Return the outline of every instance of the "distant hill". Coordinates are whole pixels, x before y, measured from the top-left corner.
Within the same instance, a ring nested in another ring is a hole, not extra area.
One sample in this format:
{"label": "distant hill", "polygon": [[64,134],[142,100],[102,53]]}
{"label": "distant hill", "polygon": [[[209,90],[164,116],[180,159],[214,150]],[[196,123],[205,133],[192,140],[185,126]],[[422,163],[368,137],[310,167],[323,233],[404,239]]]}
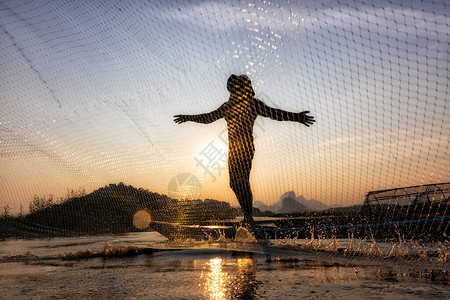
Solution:
{"label": "distant hill", "polygon": [[294,199],[290,197],[286,197],[281,200],[281,208],[279,212],[280,213],[290,213],[306,211],[308,210],[308,208],[302,204],[299,203]]}
{"label": "distant hill", "polygon": [[254,201],[253,203],[253,207],[256,208],[257,208],[261,211],[272,211],[270,206],[260,201]]}
{"label": "distant hill", "polygon": [[279,201],[271,205],[268,205],[260,201],[255,201],[252,205],[262,211],[270,211],[274,213],[290,213],[308,211],[320,211],[325,210],[331,208],[319,201],[313,199],[309,200],[305,199],[302,195],[296,196],[294,191],[290,191],[285,193],[281,196]]}
{"label": "distant hill", "polygon": [[308,208],[309,210],[313,210],[318,211],[329,209],[330,207],[317,200],[312,199],[308,200],[306,199],[301,195],[300,195],[296,197],[295,192],[291,191],[284,193],[280,198],[280,200],[285,198],[288,197],[295,199],[298,203],[302,204]]}
{"label": "distant hill", "polygon": [[84,196],[67,199],[61,203],[48,205],[25,216],[0,218],[0,237],[16,236],[48,236],[119,233],[141,230],[134,226],[133,217],[140,210],[146,211],[153,221],[161,221],[185,223],[199,223],[210,220],[232,219],[238,215],[239,211],[231,207],[229,203],[210,199],[203,200],[180,200],[172,199],[165,195],[157,194],[141,188],[137,188],[120,183],[121,184],[111,184]]}

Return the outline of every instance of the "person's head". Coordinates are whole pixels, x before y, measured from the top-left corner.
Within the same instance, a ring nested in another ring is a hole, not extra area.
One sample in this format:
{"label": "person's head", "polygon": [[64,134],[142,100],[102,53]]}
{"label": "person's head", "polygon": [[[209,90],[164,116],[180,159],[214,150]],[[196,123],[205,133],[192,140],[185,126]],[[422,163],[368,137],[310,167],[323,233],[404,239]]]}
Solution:
{"label": "person's head", "polygon": [[235,94],[249,94],[252,98],[255,94],[251,84],[251,80],[245,75],[241,75],[239,76],[232,74],[229,78],[227,82],[227,88],[230,93]]}

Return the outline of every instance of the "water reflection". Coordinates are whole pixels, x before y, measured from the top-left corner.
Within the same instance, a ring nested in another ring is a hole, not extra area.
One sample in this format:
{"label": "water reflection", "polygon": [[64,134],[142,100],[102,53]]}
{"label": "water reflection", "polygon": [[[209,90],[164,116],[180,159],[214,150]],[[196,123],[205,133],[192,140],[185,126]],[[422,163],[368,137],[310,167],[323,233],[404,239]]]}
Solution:
{"label": "water reflection", "polygon": [[222,299],[239,298],[252,299],[256,294],[257,287],[256,274],[256,261],[252,258],[245,257],[247,258],[239,258],[231,262],[227,262],[221,258],[211,258],[204,266],[201,275],[201,281],[200,286],[203,286],[205,296],[210,299]]}
{"label": "water reflection", "polygon": [[252,298],[256,295],[257,286],[256,275],[256,262],[254,258],[238,258],[237,261],[237,275],[234,284],[235,288],[233,298],[243,298],[247,299]]}
{"label": "water reflection", "polygon": [[220,258],[213,258],[206,263],[206,267],[209,268],[209,272],[205,273],[202,272],[201,276],[204,280],[205,295],[211,299],[226,299],[227,291],[226,284],[229,279],[227,272],[223,271],[223,260]]}

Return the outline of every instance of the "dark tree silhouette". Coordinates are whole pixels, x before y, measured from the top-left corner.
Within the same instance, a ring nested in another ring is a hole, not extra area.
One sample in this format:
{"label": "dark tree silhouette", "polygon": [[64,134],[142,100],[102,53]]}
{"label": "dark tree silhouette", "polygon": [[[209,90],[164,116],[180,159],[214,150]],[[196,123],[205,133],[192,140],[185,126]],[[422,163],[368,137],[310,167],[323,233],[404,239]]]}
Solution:
{"label": "dark tree silhouette", "polygon": [[221,118],[225,118],[227,125],[229,144],[229,153],[228,160],[230,180],[230,186],[234,192],[244,213],[244,225],[254,228],[255,224],[252,215],[252,205],[253,199],[249,179],[254,154],[253,131],[253,126],[258,115],[280,121],[289,121],[298,122],[308,126],[312,125],[315,121],[313,117],[307,115],[310,111],[305,111],[298,113],[290,112],[270,107],[260,100],[254,97],[255,93],[251,85],[251,81],[247,76],[243,75],[238,76],[233,74],[229,78],[227,84],[227,88],[230,93],[229,100],[220,106],[217,110],[207,113],[195,115],[176,115],[174,121],[179,124],[189,121],[206,124],[211,123]]}

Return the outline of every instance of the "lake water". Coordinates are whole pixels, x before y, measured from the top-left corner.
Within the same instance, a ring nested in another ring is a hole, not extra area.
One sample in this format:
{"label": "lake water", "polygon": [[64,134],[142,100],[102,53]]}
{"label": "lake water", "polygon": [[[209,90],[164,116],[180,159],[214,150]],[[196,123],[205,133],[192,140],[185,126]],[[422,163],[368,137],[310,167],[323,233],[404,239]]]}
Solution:
{"label": "lake water", "polygon": [[[442,245],[428,246],[429,258],[421,248],[414,255],[398,254],[408,248],[404,245],[377,244],[376,249],[372,243],[361,244],[356,241],[315,241],[270,241],[264,244],[248,244],[225,240],[198,242],[188,240],[184,241],[169,242],[155,231],[122,235],[20,240],[16,239],[0,241],[0,298],[5,299],[55,298],[60,299],[112,298],[145,299],[229,299],[240,298],[295,299],[299,298],[330,299],[448,299],[450,294],[448,284],[449,278],[448,249]],[[346,250],[353,249],[354,255],[345,255]]]}

